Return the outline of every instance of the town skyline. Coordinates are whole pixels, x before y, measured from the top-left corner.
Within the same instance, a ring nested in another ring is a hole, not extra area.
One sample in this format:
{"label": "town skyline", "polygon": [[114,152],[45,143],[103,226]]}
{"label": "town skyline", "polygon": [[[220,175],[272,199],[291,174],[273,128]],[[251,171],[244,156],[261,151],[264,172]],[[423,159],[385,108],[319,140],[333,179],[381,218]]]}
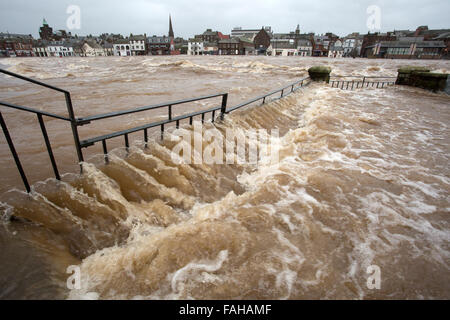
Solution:
{"label": "town skyline", "polygon": [[[331,2],[326,7],[323,1],[318,5],[303,1],[294,2],[260,1],[258,6],[253,8],[247,4],[239,6],[239,13],[233,5],[234,1],[228,2],[229,6],[222,3],[205,6],[200,14],[197,8],[189,8],[184,4],[171,1],[164,3],[157,1],[133,1],[125,7],[115,2],[102,8],[101,1],[91,5],[84,1],[47,1],[38,5],[21,1],[3,1],[0,5],[0,28],[2,32],[29,34],[38,39],[39,27],[44,17],[56,29],[64,29],[80,36],[97,35],[104,33],[137,34],[157,35],[167,33],[167,16],[172,15],[175,34],[186,39],[208,28],[228,33],[235,27],[250,28],[260,27],[268,25],[279,32],[289,32],[299,23],[302,33],[313,32],[317,34],[332,32],[340,36],[344,36],[353,32],[367,33],[367,8],[371,5],[379,5],[381,12],[381,27],[376,31],[385,32],[391,30],[413,29],[420,25],[427,25],[432,29],[448,28],[446,14],[450,9],[450,3],[446,1],[435,1],[423,4],[418,1],[410,1],[407,7],[397,11],[396,5],[382,1],[361,1],[337,5]],[[65,12],[69,5],[78,5],[81,12],[81,28],[68,30],[66,21],[70,15]],[[202,4],[203,0],[190,1],[192,7]],[[247,13],[252,15],[244,19],[238,18]],[[103,11],[103,17],[99,22],[98,13]],[[326,16],[325,23],[319,18]],[[277,8],[281,5],[284,9]],[[286,6],[291,9],[286,11]]]}

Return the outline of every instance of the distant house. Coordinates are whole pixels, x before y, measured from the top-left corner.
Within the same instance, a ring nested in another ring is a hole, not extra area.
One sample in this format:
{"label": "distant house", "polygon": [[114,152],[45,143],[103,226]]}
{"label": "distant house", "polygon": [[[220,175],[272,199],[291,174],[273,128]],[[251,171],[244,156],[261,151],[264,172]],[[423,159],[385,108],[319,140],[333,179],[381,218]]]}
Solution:
{"label": "distant house", "polygon": [[254,46],[253,41],[247,38],[241,37],[231,37],[233,38],[220,40],[218,44],[218,55],[248,55],[255,54],[255,50]]}
{"label": "distant house", "polygon": [[0,32],[0,40],[11,39],[21,40],[32,41],[33,39],[32,35],[30,34],[20,34],[12,33],[6,32],[8,33]]}
{"label": "distant house", "polygon": [[[353,33],[348,35],[342,39],[342,45],[344,52],[344,57],[355,57],[360,56],[363,40],[363,36],[358,33],[359,32],[355,32]],[[404,33],[399,31],[399,35]]]}
{"label": "distant house", "polygon": [[206,55],[217,55],[218,53],[218,43],[214,42],[207,42],[203,43],[203,54]]}
{"label": "distant house", "polygon": [[260,31],[257,33],[253,39],[254,46],[257,53],[258,54],[265,54],[267,50],[270,46],[271,41],[271,37],[267,31],[266,31],[263,26]]}
{"label": "distant house", "polygon": [[130,36],[129,41],[130,46],[131,50],[131,55],[133,56],[137,56],[146,55],[147,52],[146,47],[146,36],[144,35],[137,35],[135,36]]}
{"label": "distant house", "polygon": [[328,57],[329,53],[329,50],[330,46],[333,41],[333,39],[327,35],[319,35],[314,37],[314,41],[313,56],[320,57]]}
{"label": "distant house", "polygon": [[79,42],[74,42],[72,46],[73,46],[73,48],[74,56],[78,56],[81,57],[85,56],[85,54],[83,50],[83,43]]}
{"label": "distant house", "polygon": [[[242,27],[236,27],[232,29],[231,33],[231,37],[244,37],[249,39],[253,39],[260,31],[260,29],[242,29]],[[272,34],[272,31],[270,26],[266,26],[262,28],[270,35]]]}
{"label": "distant house", "polygon": [[202,55],[203,53],[203,40],[202,40],[198,38],[193,38],[188,40],[188,49],[187,54],[190,55]]}
{"label": "distant house", "polygon": [[43,22],[43,23],[39,30],[39,34],[41,39],[44,40],[52,40],[54,39],[53,30],[48,24],[44,17]]}
{"label": "distant house", "polygon": [[349,55],[359,56],[361,47],[362,41],[359,40],[355,38],[348,38],[344,40],[343,44],[344,56],[351,56]]}
{"label": "distant house", "polygon": [[442,41],[445,43],[446,47],[443,51],[442,53],[442,57],[446,59],[450,59],[450,32],[446,32],[432,39],[435,41]]}
{"label": "distant house", "polygon": [[218,43],[218,41],[225,39],[229,39],[230,37],[229,35],[225,35],[218,31],[212,31],[212,29],[207,29],[206,31],[201,34],[197,35],[195,35],[194,39],[200,39],[204,42],[213,43]]}
{"label": "distant house", "polygon": [[284,47],[288,43],[293,44],[295,48],[296,47],[298,46],[298,41],[301,39],[309,39],[311,35],[304,34],[300,34],[300,27],[298,24],[295,30],[288,33],[274,33],[271,38],[272,38],[272,43],[273,47],[278,47],[276,43],[284,43]]}
{"label": "distant house", "polygon": [[30,57],[34,55],[34,53],[31,39],[17,38],[4,38],[0,40],[0,56],[9,57]]}
{"label": "distant house", "polygon": [[313,46],[311,41],[309,40],[299,40],[298,43],[298,55],[304,57],[308,57],[312,56]]}
{"label": "distant house", "polygon": [[188,49],[187,54],[190,55],[203,55],[204,49],[204,43],[202,39],[198,38],[188,39]]}
{"label": "distant house", "polygon": [[328,57],[333,58],[342,58],[344,55],[344,48],[341,46],[339,46],[335,44],[331,46],[328,52]]}
{"label": "distant house", "polygon": [[176,37],[175,39],[174,37],[175,50],[179,51],[181,55],[182,54],[187,54],[188,48],[188,40],[186,40],[181,37]]}
{"label": "distant house", "polygon": [[233,37],[231,37],[233,38],[220,40],[218,43],[219,55],[239,55],[240,53],[241,46],[239,38]]}
{"label": "distant house", "polygon": [[241,49],[241,50],[240,54],[245,55],[255,55],[256,53],[256,52],[253,40],[248,38],[242,37],[239,38]]}
{"label": "distant house", "polygon": [[413,35],[409,35],[412,36],[417,37],[421,36],[423,37],[425,41],[432,40],[437,37],[439,37],[439,36],[450,32],[450,29],[428,29],[428,26],[421,26],[416,29],[416,30]]}
{"label": "distant house", "polygon": [[105,56],[113,56],[114,54],[114,49],[113,44],[109,43],[110,42],[105,42],[102,46],[104,53]]}
{"label": "distant house", "polygon": [[445,43],[442,41],[422,41],[401,40],[397,41],[383,41],[367,48],[372,50],[370,57],[393,59],[440,59],[442,56],[446,47]]}
{"label": "distant house", "polygon": [[227,35],[225,35],[218,31],[212,31],[212,29],[208,29],[201,34],[195,36],[195,37],[188,40],[187,55],[214,55],[218,54],[219,46],[219,41],[231,38]]}
{"label": "distant house", "polygon": [[54,56],[60,57],[59,52],[61,52],[63,47],[62,44],[62,42],[52,41],[48,43],[47,47],[48,55],[51,57],[56,57]]}
{"label": "distant house", "polygon": [[116,40],[113,45],[114,56],[131,56],[131,49],[130,47],[129,40],[125,39],[118,39],[120,40]]}
{"label": "distant house", "polygon": [[171,39],[167,36],[159,36],[153,35],[155,36],[149,37],[147,38],[148,48],[148,54],[153,55],[170,55],[171,51]]}
{"label": "distant house", "polygon": [[394,34],[390,32],[381,34],[379,33],[370,33],[369,31],[369,33],[363,36],[363,40],[361,46],[361,51],[360,56],[363,57],[367,57],[372,55],[373,54],[372,50],[375,44],[379,43],[380,42],[387,42],[396,41],[398,37]]}
{"label": "distant house", "polygon": [[74,56],[73,47],[71,44],[63,41],[51,41],[53,42],[49,42],[47,46],[47,50],[48,56],[55,57],[67,57]]}
{"label": "distant house", "polygon": [[298,54],[298,48],[295,44],[295,41],[292,39],[285,41],[280,41],[280,40],[272,42],[271,46],[268,50],[272,56],[297,56]]}
{"label": "distant house", "polygon": [[94,41],[84,41],[83,46],[82,44],[82,49],[84,53],[84,56],[88,57],[92,57],[103,56],[105,55],[103,48],[99,44]]}
{"label": "distant house", "polygon": [[47,51],[47,43],[42,41],[35,41],[33,44],[33,46],[34,56],[39,57],[48,57],[49,55]]}

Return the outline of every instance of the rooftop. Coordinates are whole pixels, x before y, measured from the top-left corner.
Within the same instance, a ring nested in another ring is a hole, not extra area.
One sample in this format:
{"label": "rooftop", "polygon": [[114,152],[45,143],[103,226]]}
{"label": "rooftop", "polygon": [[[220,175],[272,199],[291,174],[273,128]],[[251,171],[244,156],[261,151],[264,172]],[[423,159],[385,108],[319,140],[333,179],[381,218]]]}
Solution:
{"label": "rooftop", "polygon": [[411,47],[412,44],[414,44],[418,47],[425,48],[429,48],[433,47],[438,48],[442,48],[446,47],[443,41],[384,41],[380,42],[381,47],[392,48],[407,48]]}

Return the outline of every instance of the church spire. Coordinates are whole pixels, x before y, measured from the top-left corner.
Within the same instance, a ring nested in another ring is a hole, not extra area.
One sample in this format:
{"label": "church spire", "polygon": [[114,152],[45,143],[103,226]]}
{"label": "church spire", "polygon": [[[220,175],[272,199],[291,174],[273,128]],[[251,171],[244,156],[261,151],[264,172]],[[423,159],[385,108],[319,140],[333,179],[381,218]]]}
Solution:
{"label": "church spire", "polygon": [[171,16],[169,13],[169,38],[174,38],[174,34],[172,25]]}

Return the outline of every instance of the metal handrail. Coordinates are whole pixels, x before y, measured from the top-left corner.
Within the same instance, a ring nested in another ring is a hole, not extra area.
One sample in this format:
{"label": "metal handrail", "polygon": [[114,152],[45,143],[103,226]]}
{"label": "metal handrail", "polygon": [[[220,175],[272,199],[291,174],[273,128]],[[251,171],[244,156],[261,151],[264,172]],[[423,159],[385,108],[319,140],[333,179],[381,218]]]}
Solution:
{"label": "metal handrail", "polygon": [[[108,154],[106,141],[115,137],[124,136],[125,142],[125,147],[129,149],[129,142],[128,135],[135,132],[144,131],[144,139],[146,148],[148,141],[148,129],[161,126],[161,138],[163,138],[165,125],[171,123],[175,122],[178,129],[180,121],[189,118],[189,124],[192,124],[194,117],[200,115],[203,123],[205,120],[205,114],[212,113],[212,117],[211,122],[215,121],[216,112],[220,112],[220,118],[223,119],[224,115],[255,102],[261,100],[264,105],[266,98],[275,94],[281,92],[280,99],[302,87],[309,77],[296,81],[288,85],[227,109],[228,93],[221,93],[181,100],[140,107],[129,110],[125,110],[77,118],[75,117],[71,99],[70,92],[66,90],[1,69],[1,73],[38,85],[63,93],[65,96],[65,100],[68,113],[68,117],[62,116],[52,113],[28,107],[0,101],[0,105],[19,110],[36,114],[44,139],[56,179],[61,180],[60,176],[49,139],[43,118],[45,116],[70,122],[78,157],[80,168],[83,161],[83,157],[82,148],[86,148],[96,143],[101,141],[106,162],[108,162]],[[80,141],[78,130],[78,126],[82,126],[94,121],[151,110],[159,109],[160,108],[168,108],[168,119],[147,124]],[[211,108],[174,117],[172,115],[172,106],[198,101],[215,98],[222,97],[221,105]],[[31,191],[30,187],[14,145],[1,112],[0,113],[0,123],[2,128],[11,152],[13,156],[27,192]],[[286,92],[290,87],[290,92]]]}
{"label": "metal handrail", "polygon": [[3,73],[10,76],[21,79],[25,81],[39,85],[50,89],[64,93],[69,93],[68,91],[39,81],[29,78],[23,76],[3,69],[0,69],[0,73]]}
{"label": "metal handrail", "polygon": [[11,138],[5,122],[3,118],[1,111],[0,113],[0,123],[9,147],[12,154],[21,177],[27,191],[29,193],[31,190],[30,186],[25,174],[19,158],[14,145]]}
{"label": "metal handrail", "polygon": [[394,76],[355,76],[351,75],[349,76],[345,76],[331,75],[330,78],[383,78],[381,79],[390,78],[398,78]]}
{"label": "metal handrail", "polygon": [[157,109],[165,107],[168,107],[181,104],[213,98],[225,95],[227,93],[219,93],[217,94],[187,99],[180,100],[153,105],[140,107],[135,109],[119,111],[90,116],[79,118],[78,119],[79,122],[87,122],[104,119],[123,115],[140,112],[144,111]]}
{"label": "metal handrail", "polygon": [[[384,88],[385,86],[394,85],[396,81],[391,81],[387,79],[395,79],[396,77],[389,76],[383,77],[385,76],[332,76],[329,78],[357,78],[362,79],[362,81],[348,80],[330,80],[331,86],[333,88],[335,87],[344,90],[353,90],[356,83],[356,89],[360,88],[369,87],[370,85],[374,88],[376,83],[376,88]],[[388,81],[366,81],[366,79],[382,79]]]}
{"label": "metal handrail", "polygon": [[[79,162],[84,161],[82,151],[80,146],[77,120],[74,113],[70,92],[66,90],[47,84],[43,82],[26,77],[0,68],[0,73],[13,77],[44,87],[48,88],[55,91],[63,93],[65,98],[66,106],[68,114],[68,118],[56,115],[57,114],[46,113],[42,111],[36,112],[37,110],[22,106],[18,106],[12,107],[20,110],[31,112],[65,120],[69,119],[71,123],[71,127],[76,149]],[[1,103],[5,106],[11,107],[12,104]]]}
{"label": "metal handrail", "polygon": [[[179,116],[170,119],[155,122],[140,126],[100,136],[99,136],[81,141],[81,146],[85,148],[91,146],[97,142],[107,140],[124,135],[128,135],[128,134],[136,132],[145,130],[151,128],[165,125],[173,122],[177,122],[176,128],[180,127],[179,126],[179,121],[184,119],[191,118],[190,124],[192,124],[192,117],[199,115],[203,115],[210,112],[214,113],[216,111],[221,110],[221,106],[216,107],[183,115]],[[212,118],[212,122],[214,122],[214,115]],[[204,122],[204,117],[202,117],[202,122]],[[145,139],[145,142],[148,142],[148,139]],[[147,136],[147,134],[144,135]]]}
{"label": "metal handrail", "polygon": [[[159,126],[161,127],[161,140],[164,137],[165,125],[174,122],[176,123],[176,128],[179,128],[180,121],[189,117],[192,125],[193,117],[198,115],[202,115],[202,122],[204,122],[206,112],[207,113],[212,113],[212,122],[215,122],[215,115],[216,111],[220,110],[221,118],[225,115],[226,109],[228,93],[219,93],[216,94],[181,100],[141,107],[129,110],[108,113],[81,118],[78,119],[78,125],[82,125],[90,123],[92,121],[103,119],[150,110],[153,110],[166,107],[168,108],[168,119],[151,123],[144,125],[92,138],[81,141],[79,146],[82,148],[86,148],[93,145],[97,142],[102,142],[105,161],[108,162],[108,153],[106,141],[115,137],[124,136],[125,146],[128,151],[129,145],[128,134],[144,130],[144,135],[145,147],[147,147],[148,141],[148,129]],[[220,97],[222,97],[222,101],[221,106],[208,109],[175,117],[172,116],[172,106],[182,104]]]}
{"label": "metal handrail", "polygon": [[[232,107],[227,109],[225,113],[229,113],[233,111],[263,99],[262,104],[265,104],[265,100],[266,98],[279,92],[281,92],[281,98],[295,91],[300,87],[304,87],[303,86],[304,81],[308,80],[311,78],[307,77],[305,78],[297,81],[279,89],[275,90],[272,91],[263,95],[251,99]],[[291,90],[288,94],[284,95],[284,90],[289,89],[287,88],[291,88]],[[300,86],[296,88],[294,87],[299,84],[300,84]]]}
{"label": "metal handrail", "polygon": [[40,115],[43,115],[54,118],[67,121],[71,121],[71,119],[70,118],[51,113],[35,109],[28,107],[17,105],[9,103],[2,101],[0,101],[0,105],[1,105],[12,108],[33,113]]}
{"label": "metal handrail", "polygon": [[[80,145],[76,119],[74,113],[70,93],[69,91],[32,79],[23,76],[0,68],[0,73],[1,73],[53,90],[64,94],[67,109],[69,117],[62,116],[52,113],[10,103],[2,101],[0,101],[0,105],[19,110],[36,114],[44,140],[56,180],[61,180],[61,179],[54,156],[53,152],[44,121],[43,116],[54,118],[70,122],[78,157],[80,164],[83,160],[83,156]],[[15,162],[27,192],[31,192],[30,186],[25,174],[17,152],[2,114],[0,113],[0,120],[2,129]]]}

